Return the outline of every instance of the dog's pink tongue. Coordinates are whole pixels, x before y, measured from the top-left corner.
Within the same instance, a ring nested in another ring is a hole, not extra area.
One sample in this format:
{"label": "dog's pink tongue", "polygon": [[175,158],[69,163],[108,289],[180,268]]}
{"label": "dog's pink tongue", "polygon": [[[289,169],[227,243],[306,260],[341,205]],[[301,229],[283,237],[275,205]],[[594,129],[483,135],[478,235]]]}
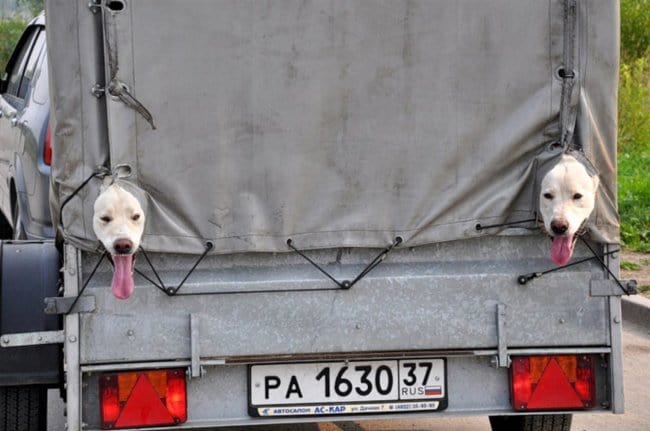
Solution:
{"label": "dog's pink tongue", "polygon": [[133,255],[115,255],[112,256],[114,267],[112,282],[112,290],[114,295],[119,299],[127,299],[134,292],[134,282],[132,272]]}
{"label": "dog's pink tongue", "polygon": [[570,259],[572,255],[573,249],[573,235],[567,236],[560,236],[554,237],[551,249],[551,257],[552,261],[558,265],[563,266],[567,264]]}

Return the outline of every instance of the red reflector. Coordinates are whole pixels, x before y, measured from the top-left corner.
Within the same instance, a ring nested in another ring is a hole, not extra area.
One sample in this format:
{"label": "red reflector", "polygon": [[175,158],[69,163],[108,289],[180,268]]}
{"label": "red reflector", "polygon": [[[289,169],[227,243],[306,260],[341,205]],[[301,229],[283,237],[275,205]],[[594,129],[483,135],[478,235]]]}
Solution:
{"label": "red reflector", "polygon": [[174,421],[169,412],[162,403],[158,395],[144,373],[140,375],[122,411],[114,425],[114,428],[118,428],[135,427],[145,425],[161,425],[174,424]]}
{"label": "red reflector", "polygon": [[51,134],[51,130],[49,122],[48,124],[44,143],[43,156],[44,164],[50,166],[52,161],[52,157]]}
{"label": "red reflector", "polygon": [[551,359],[545,369],[538,383],[527,404],[527,409],[542,409],[549,408],[568,409],[583,408],[582,402],[578,397],[574,389],[569,382],[556,361]]}
{"label": "red reflector", "polygon": [[161,426],[178,424],[187,421],[186,385],[184,369],[165,370],[117,373],[102,376],[99,380],[102,423],[102,429],[113,429],[148,426]]}
{"label": "red reflector", "polygon": [[513,362],[511,368],[511,385],[513,408],[518,411],[529,410],[570,410],[592,408],[595,404],[594,358],[590,356],[565,355],[561,356],[543,356],[513,357]]}

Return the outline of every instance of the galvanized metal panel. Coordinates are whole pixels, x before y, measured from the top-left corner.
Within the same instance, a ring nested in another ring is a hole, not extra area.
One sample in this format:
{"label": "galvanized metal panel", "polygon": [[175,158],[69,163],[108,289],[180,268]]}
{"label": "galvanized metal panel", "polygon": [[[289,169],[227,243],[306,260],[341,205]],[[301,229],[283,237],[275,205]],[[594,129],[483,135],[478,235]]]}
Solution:
{"label": "galvanized metal panel", "polygon": [[[333,421],[338,420],[353,421],[379,418],[383,420],[396,419],[469,415],[483,414],[512,413],[510,401],[508,369],[491,367],[489,357],[478,357],[465,356],[447,358],[447,377],[449,404],[446,410],[434,413],[377,415],[369,415],[309,418],[276,418],[272,420],[260,418],[251,418],[248,414],[247,365],[233,365],[208,367],[201,379],[188,379],[188,422],[182,426],[189,429],[241,425],[259,425],[267,423],[285,423],[315,421]],[[87,425],[85,429],[99,429],[99,408],[96,398],[87,398],[84,405],[84,421]],[[89,391],[98,392],[97,384],[99,373],[84,374],[83,380]],[[603,383],[605,379],[606,367],[596,367],[596,382]],[[597,395],[597,405],[606,399],[606,395],[599,389]],[[599,388],[605,387],[599,384]]]}
{"label": "galvanized metal panel", "polygon": [[[248,414],[247,366],[243,365],[209,367],[205,375],[199,379],[188,380],[188,418],[187,427],[241,425],[248,425],[264,423],[264,419],[253,419]],[[498,370],[490,366],[489,358],[477,357],[447,358],[447,379],[449,383],[449,407],[444,411],[433,415],[446,415],[474,413],[481,411],[507,410],[509,406],[509,391],[504,383],[508,381],[507,370],[503,369]],[[99,427],[99,409],[94,400],[88,400],[84,413],[84,422],[88,423],[91,429]],[[83,378],[91,391],[97,387],[97,373]],[[276,418],[275,421],[292,421],[286,418]],[[365,419],[371,417],[364,414]]]}
{"label": "galvanized metal panel", "polygon": [[[607,346],[609,339],[607,322],[603,317],[607,312],[607,299],[589,295],[590,279],[602,277],[602,270],[587,262],[575,268],[546,275],[523,286],[516,283],[518,274],[551,267],[547,258],[525,258],[524,250],[543,252],[542,238],[492,237],[482,241],[451,243],[428,249],[400,250],[350,290],[330,290],[335,285],[306,263],[286,265],[287,255],[258,255],[258,265],[249,266],[256,260],[244,254],[240,263],[233,255],[225,263],[215,256],[205,261],[200,280],[182,287],[183,294],[171,298],[147,283],[138,283],[135,293],[128,301],[117,300],[110,291],[107,267],[91,284],[86,293],[96,296],[97,312],[81,315],[83,364],[135,360],[158,360],[191,357],[190,314],[198,315],[201,358],[263,355],[293,355],[341,352],[497,348],[497,304],[504,304],[508,311],[504,326],[507,347],[576,346]],[[332,264],[340,274],[356,274],[361,267],[357,262],[374,254],[372,250],[349,254],[350,263]],[[173,273],[175,280],[182,277],[181,266],[168,255],[154,256],[154,265],[174,271],[161,271],[164,279]],[[211,275],[219,281],[208,285],[203,280]],[[247,292],[248,283],[255,284],[256,293]],[[489,243],[494,247],[491,256],[484,249]],[[430,258],[437,252],[443,263]],[[269,267],[277,256],[276,271]],[[318,258],[329,258],[323,251]],[[224,290],[238,293],[218,294]],[[427,263],[419,260],[427,257],[431,260]],[[584,253],[584,249],[578,248],[577,255]]]}
{"label": "galvanized metal panel", "polygon": [[[65,379],[66,399],[68,400],[66,408],[67,419],[65,428],[70,431],[80,431],[82,427],[81,415],[83,390],[81,383],[81,377],[80,366],[81,362],[80,347],[82,336],[80,330],[80,314],[75,313],[64,316],[64,328],[66,340],[64,344],[65,368],[66,372]],[[81,251],[67,244],[64,248],[64,266],[63,271],[65,296],[77,296],[80,290],[79,281],[82,275],[81,266]]]}

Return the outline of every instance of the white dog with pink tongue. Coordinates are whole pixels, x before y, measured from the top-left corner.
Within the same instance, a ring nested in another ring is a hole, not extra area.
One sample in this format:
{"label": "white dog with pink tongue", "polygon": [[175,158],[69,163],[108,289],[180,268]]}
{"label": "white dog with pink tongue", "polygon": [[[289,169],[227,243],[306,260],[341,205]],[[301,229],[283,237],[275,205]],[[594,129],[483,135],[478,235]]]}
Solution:
{"label": "white dog with pink tongue", "polygon": [[541,184],[540,197],[540,211],[543,219],[546,232],[552,237],[551,258],[554,263],[562,266],[567,264],[571,258],[577,237],[581,232],[595,206],[595,198],[599,183],[598,176],[590,175],[586,167],[573,156],[564,153],[559,161],[544,177]]}
{"label": "white dog with pink tongue", "polygon": [[112,292],[119,299],[128,299],[133,292],[135,287],[133,278],[134,262],[134,254],[138,250],[144,229],[145,219],[145,214],[138,200],[128,191],[118,184],[114,183],[103,187],[94,204],[93,228],[96,235],[110,255],[113,263]]}

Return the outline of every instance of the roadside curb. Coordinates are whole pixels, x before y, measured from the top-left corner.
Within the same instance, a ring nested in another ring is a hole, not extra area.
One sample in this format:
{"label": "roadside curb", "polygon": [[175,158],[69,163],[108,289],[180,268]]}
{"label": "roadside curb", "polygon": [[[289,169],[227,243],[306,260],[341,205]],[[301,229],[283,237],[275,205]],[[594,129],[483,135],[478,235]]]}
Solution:
{"label": "roadside curb", "polygon": [[640,295],[622,297],[622,309],[623,319],[635,324],[650,328],[650,300]]}

